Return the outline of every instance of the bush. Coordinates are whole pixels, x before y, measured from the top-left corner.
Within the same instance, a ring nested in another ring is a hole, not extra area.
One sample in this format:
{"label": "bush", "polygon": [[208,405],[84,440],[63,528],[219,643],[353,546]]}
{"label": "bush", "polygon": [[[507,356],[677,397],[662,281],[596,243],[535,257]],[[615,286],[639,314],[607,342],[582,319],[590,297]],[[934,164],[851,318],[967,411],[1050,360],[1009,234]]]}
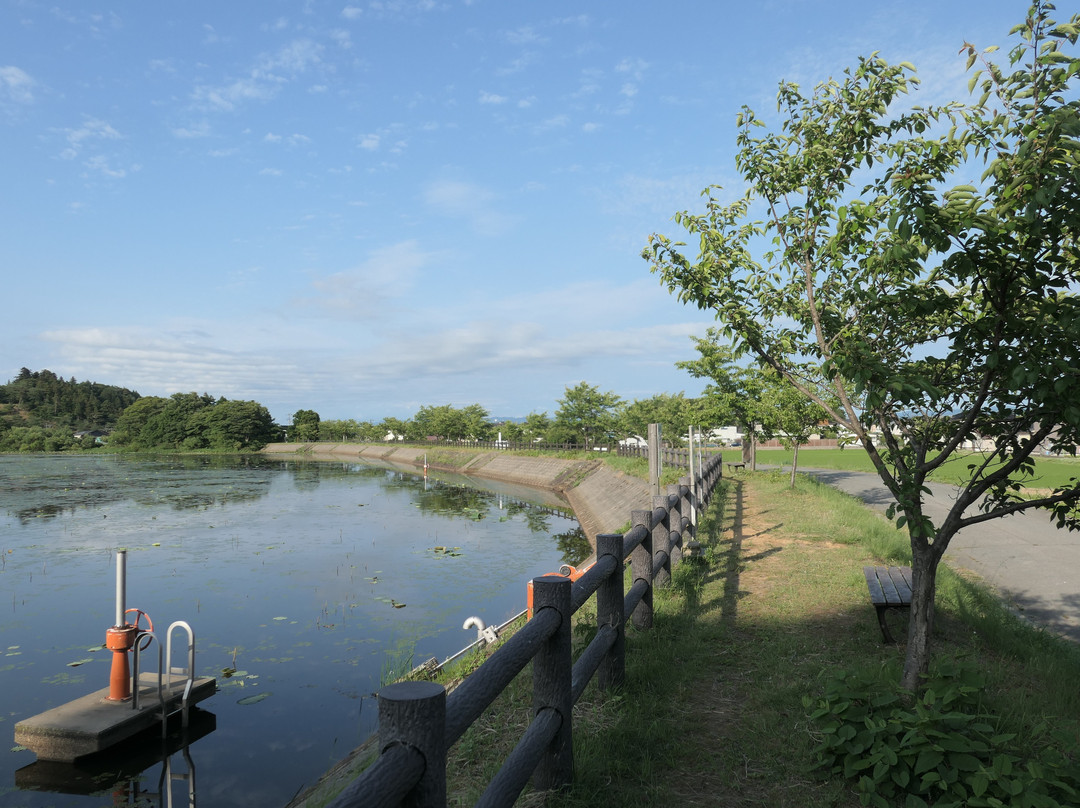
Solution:
{"label": "bush", "polygon": [[[1076,741],[1041,724],[1023,743],[1032,751],[1024,758],[1016,750],[1016,733],[1002,732],[1000,720],[988,712],[981,702],[983,676],[973,664],[944,659],[934,667],[919,698],[901,690],[879,671],[840,671],[828,680],[825,694],[809,717],[819,727],[821,742],[815,751],[819,769],[854,781],[862,805],[914,808],[962,806],[990,806],[1016,808],[1061,808],[1078,804],[1080,792],[1080,765],[1076,759]],[[814,707],[811,699],[804,698],[806,708]]]}

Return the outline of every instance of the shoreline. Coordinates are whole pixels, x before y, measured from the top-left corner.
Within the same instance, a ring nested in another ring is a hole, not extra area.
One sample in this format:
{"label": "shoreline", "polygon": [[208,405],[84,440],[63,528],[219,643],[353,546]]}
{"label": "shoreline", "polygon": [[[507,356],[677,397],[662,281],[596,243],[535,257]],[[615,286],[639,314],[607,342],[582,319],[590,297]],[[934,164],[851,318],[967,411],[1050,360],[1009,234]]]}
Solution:
{"label": "shoreline", "polygon": [[598,533],[619,532],[630,520],[632,510],[648,509],[651,499],[647,482],[615,471],[599,460],[574,460],[534,456],[518,456],[496,451],[478,450],[441,446],[430,449],[412,446],[330,443],[274,443],[266,446],[260,453],[334,460],[355,460],[416,468],[426,467],[440,471],[506,482],[555,493],[569,505],[593,548]]}

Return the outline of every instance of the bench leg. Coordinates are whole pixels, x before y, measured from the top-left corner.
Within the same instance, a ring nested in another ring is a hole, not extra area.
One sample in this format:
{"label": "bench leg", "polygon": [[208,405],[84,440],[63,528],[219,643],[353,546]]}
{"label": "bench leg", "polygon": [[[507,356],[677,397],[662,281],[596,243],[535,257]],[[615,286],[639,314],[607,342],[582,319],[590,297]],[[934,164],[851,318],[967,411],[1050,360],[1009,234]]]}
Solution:
{"label": "bench leg", "polygon": [[885,612],[889,607],[886,605],[877,605],[875,607],[880,628],[881,628],[884,643],[891,644],[895,644],[895,643],[885,619]]}

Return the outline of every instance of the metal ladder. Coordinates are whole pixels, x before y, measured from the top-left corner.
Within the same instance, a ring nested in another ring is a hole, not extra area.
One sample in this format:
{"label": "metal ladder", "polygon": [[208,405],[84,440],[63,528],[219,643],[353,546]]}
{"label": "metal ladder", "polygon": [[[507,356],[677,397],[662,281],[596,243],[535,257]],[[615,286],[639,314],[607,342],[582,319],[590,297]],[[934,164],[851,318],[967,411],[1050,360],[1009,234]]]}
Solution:
{"label": "metal ladder", "polygon": [[[195,641],[193,629],[186,621],[179,620],[172,623],[167,629],[165,654],[163,664],[161,643],[153,632],[144,632],[140,634],[134,645],[132,668],[132,708],[136,710],[140,709],[139,665],[141,652],[149,643],[144,646],[142,642],[143,638],[149,638],[151,642],[157,641],[158,659],[158,676],[157,689],[161,709],[162,737],[166,737],[168,718],[178,712],[182,712],[182,727],[186,729],[189,725],[190,705],[190,697],[195,681],[194,665],[195,651]],[[180,667],[172,667],[172,641],[173,631],[179,627],[187,632],[187,665]],[[179,709],[169,712],[165,696],[165,688],[171,688],[173,675],[184,676],[186,679]]]}

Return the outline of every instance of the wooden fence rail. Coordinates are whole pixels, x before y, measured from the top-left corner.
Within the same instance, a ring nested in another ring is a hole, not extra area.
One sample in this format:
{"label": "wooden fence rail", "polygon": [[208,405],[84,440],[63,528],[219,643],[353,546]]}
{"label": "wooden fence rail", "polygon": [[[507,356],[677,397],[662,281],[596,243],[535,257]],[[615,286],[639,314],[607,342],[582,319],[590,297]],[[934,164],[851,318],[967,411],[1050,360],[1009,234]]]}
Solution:
{"label": "wooden fence rail", "polygon": [[[671,568],[680,562],[684,546],[694,535],[690,504],[704,508],[722,474],[720,454],[706,460],[695,481],[687,477],[654,499],[653,510],[633,511],[631,529],[624,534],[599,534],[596,539],[596,563],[576,581],[560,576],[542,576],[532,580],[534,616],[448,695],[442,686],[431,682],[402,682],[382,688],[378,694],[380,757],[330,803],[330,808],[386,807],[443,808],[446,804],[446,757],[447,751],[483,713],[530,661],[533,665],[533,720],[475,805],[487,807],[512,805],[530,779],[538,790],[567,786],[573,779],[572,708],[595,675],[602,690],[619,686],[625,677],[625,626],[628,616],[639,630],[653,626],[653,588],[670,580]],[[597,632],[575,662],[571,662],[572,616],[596,593]],[[624,593],[624,566],[629,557],[633,584]]]}

